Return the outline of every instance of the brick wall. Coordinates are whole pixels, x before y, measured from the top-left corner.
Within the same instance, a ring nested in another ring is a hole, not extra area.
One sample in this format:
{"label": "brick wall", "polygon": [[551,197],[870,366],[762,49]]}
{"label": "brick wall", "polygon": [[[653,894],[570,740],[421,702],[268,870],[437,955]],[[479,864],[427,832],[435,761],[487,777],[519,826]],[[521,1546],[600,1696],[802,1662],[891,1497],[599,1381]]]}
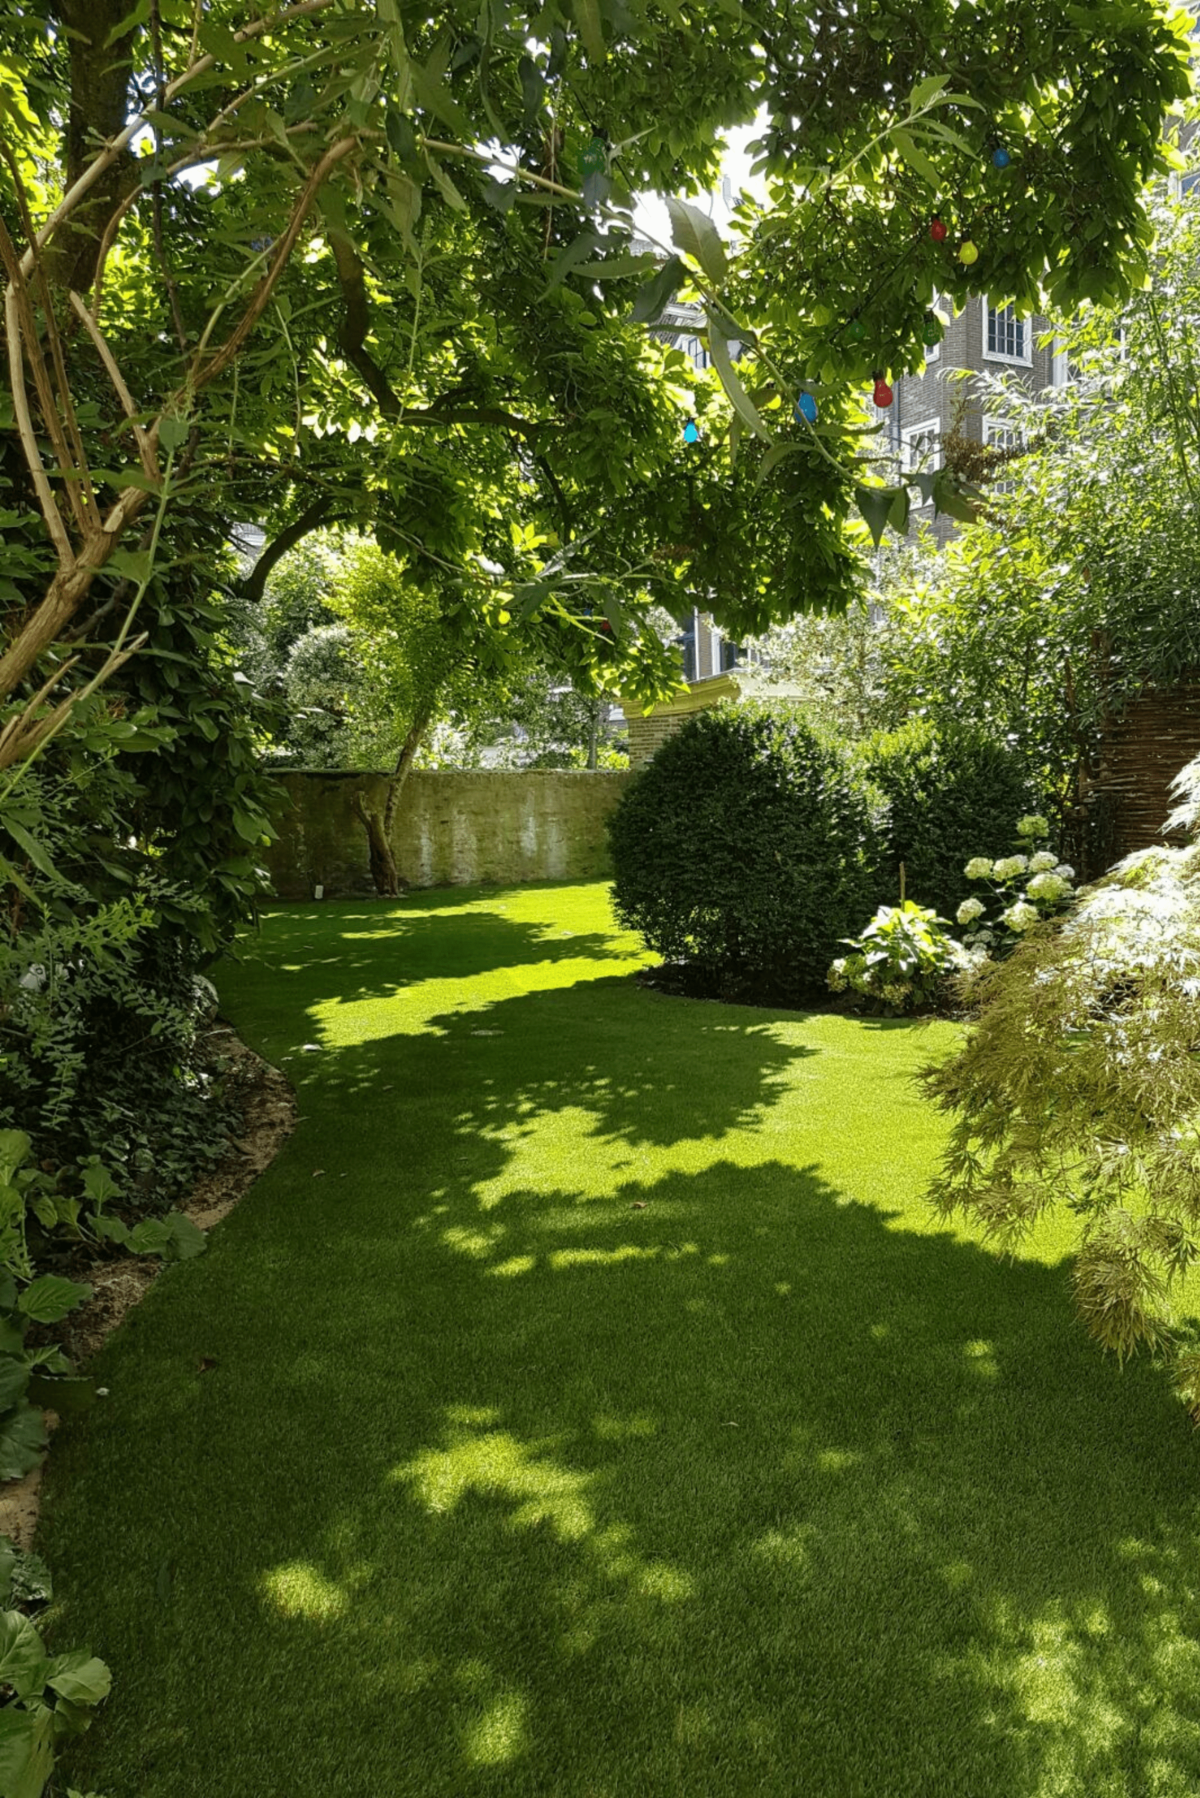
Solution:
{"label": "brick wall", "polygon": [[[416,887],[468,884],[604,878],[609,872],[606,819],[631,777],[627,772],[422,770],[412,773],[405,787],[395,823],[394,844],[401,878]],[[276,777],[286,799],[277,827],[281,835],[265,857],[278,896],[287,899],[310,897],[316,884],[330,897],[371,892],[365,832],[351,807],[359,789],[383,806],[384,775],[325,772],[287,772]]]}

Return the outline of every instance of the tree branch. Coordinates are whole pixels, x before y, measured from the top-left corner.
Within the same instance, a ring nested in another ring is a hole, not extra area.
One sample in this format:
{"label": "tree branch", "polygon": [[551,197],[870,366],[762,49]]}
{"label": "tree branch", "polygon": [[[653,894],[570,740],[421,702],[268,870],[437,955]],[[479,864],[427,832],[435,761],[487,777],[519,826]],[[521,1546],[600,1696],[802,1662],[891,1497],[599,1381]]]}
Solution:
{"label": "tree branch", "polygon": [[332,498],[327,495],[315,499],[295,521],[281,530],[271,543],[265,546],[249,574],[241,583],[241,593],[254,603],[261,601],[267,580],[278,561],[306,536],[326,522],[333,508]]}

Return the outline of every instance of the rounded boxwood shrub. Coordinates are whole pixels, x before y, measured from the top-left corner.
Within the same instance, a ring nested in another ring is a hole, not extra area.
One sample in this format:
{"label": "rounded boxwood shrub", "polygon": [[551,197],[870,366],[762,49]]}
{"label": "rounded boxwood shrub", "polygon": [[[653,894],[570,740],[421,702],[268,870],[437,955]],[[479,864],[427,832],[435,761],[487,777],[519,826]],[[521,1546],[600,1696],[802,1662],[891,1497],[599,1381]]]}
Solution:
{"label": "rounded boxwood shrub", "polygon": [[1004,855],[1015,846],[1017,820],[1033,808],[1033,795],[1022,758],[1002,742],[970,728],[934,727],[928,720],[918,719],[867,740],[859,752],[867,776],[882,792],[888,804],[888,903],[895,903],[899,895],[899,865],[904,862],[907,896],[952,920],[959,903],[974,891],[962,872],[971,857]]}
{"label": "rounded boxwood shrub", "polygon": [[688,961],[718,991],[771,998],[823,991],[827,968],[842,938],[859,930],[878,902],[881,854],[877,798],[839,745],[813,731],[798,710],[781,706],[723,706],[691,718],[630,784],[609,821],[617,915],[667,961]]}

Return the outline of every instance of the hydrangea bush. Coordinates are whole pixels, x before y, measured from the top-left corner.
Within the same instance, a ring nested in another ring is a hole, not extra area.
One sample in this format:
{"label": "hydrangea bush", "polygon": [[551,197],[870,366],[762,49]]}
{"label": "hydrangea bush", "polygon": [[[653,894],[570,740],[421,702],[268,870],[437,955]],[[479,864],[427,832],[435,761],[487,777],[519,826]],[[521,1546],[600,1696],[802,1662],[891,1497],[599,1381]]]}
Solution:
{"label": "hydrangea bush", "polygon": [[[1200,1258],[1200,843],[1182,849],[1154,848],[1131,855],[1082,892],[1069,913],[1038,933],[1021,954],[982,965],[976,992],[980,1014],[958,1053],[925,1073],[926,1089],[952,1121],[942,1172],[930,1195],[941,1217],[967,1216],[1003,1249],[1014,1249],[1047,1215],[1057,1215],[1076,1239],[1072,1278],[1078,1311],[1091,1334],[1122,1358],[1142,1346],[1162,1353],[1194,1418],[1200,1422],[1200,1341],[1187,1279]],[[1168,824],[1196,835],[1200,826],[1200,765],[1197,758],[1175,783],[1183,802]]]}
{"label": "hydrangea bush", "polygon": [[963,929],[964,948],[976,959],[1005,956],[1027,931],[1042,920],[1063,912],[1074,896],[1074,868],[1060,861],[1051,849],[1036,847],[1048,837],[1048,823],[1042,815],[1030,814],[1020,818],[1016,830],[1021,844],[1019,852],[993,859],[981,855],[971,859],[963,870],[968,881],[987,883],[985,896],[971,896],[957,908],[956,921]]}
{"label": "hydrangea bush", "polygon": [[887,1009],[897,1013],[939,1001],[948,976],[963,970],[967,960],[966,950],[949,933],[948,922],[931,909],[906,901],[896,907],[881,907],[859,938],[844,939],[851,953],[832,962],[826,981],[834,993],[850,989],[880,1002]]}

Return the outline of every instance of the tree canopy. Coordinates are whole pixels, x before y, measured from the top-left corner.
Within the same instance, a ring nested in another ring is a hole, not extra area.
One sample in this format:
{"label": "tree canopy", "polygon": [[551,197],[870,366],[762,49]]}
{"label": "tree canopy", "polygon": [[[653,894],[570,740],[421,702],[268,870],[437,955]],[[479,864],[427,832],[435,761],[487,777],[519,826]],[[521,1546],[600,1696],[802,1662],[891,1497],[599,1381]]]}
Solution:
{"label": "tree canopy", "polygon": [[[74,680],[127,654],[131,637],[104,629],[182,549],[169,520],[183,512],[267,520],[273,533],[251,590],[284,547],[333,519],[368,528],[421,579],[454,583],[474,655],[503,659],[506,623],[555,632],[566,661],[654,696],[676,677],[637,624],[639,606],[706,602],[735,633],[808,609],[842,609],[858,577],[846,522],[857,506],[876,532],[907,517],[907,493],[875,475],[862,401],[869,379],[917,366],[938,326],[934,296],[1121,300],[1145,278],[1151,234],[1142,183],[1164,164],[1163,117],[1188,89],[1186,23],[1153,0],[1047,8],[1043,0],[886,0],[778,11],[727,0],[599,0],[417,9],[392,0],[303,0],[254,17],[228,0],[37,0],[0,18],[0,195],[11,396],[4,461],[8,605],[0,697],[37,701],[0,737],[0,762],[17,760],[46,735]],[[716,179],[724,129],[756,120],[772,205],[743,204],[735,242],[724,243],[700,206],[674,199],[669,257],[632,255],[634,195],[701,191]],[[673,292],[701,302],[717,378],[707,384],[643,333]],[[40,697],[46,655],[67,636],[85,646],[79,672]],[[939,477],[937,499],[952,511],[972,505],[951,477]],[[695,414],[701,441],[685,444],[680,424]]]}

